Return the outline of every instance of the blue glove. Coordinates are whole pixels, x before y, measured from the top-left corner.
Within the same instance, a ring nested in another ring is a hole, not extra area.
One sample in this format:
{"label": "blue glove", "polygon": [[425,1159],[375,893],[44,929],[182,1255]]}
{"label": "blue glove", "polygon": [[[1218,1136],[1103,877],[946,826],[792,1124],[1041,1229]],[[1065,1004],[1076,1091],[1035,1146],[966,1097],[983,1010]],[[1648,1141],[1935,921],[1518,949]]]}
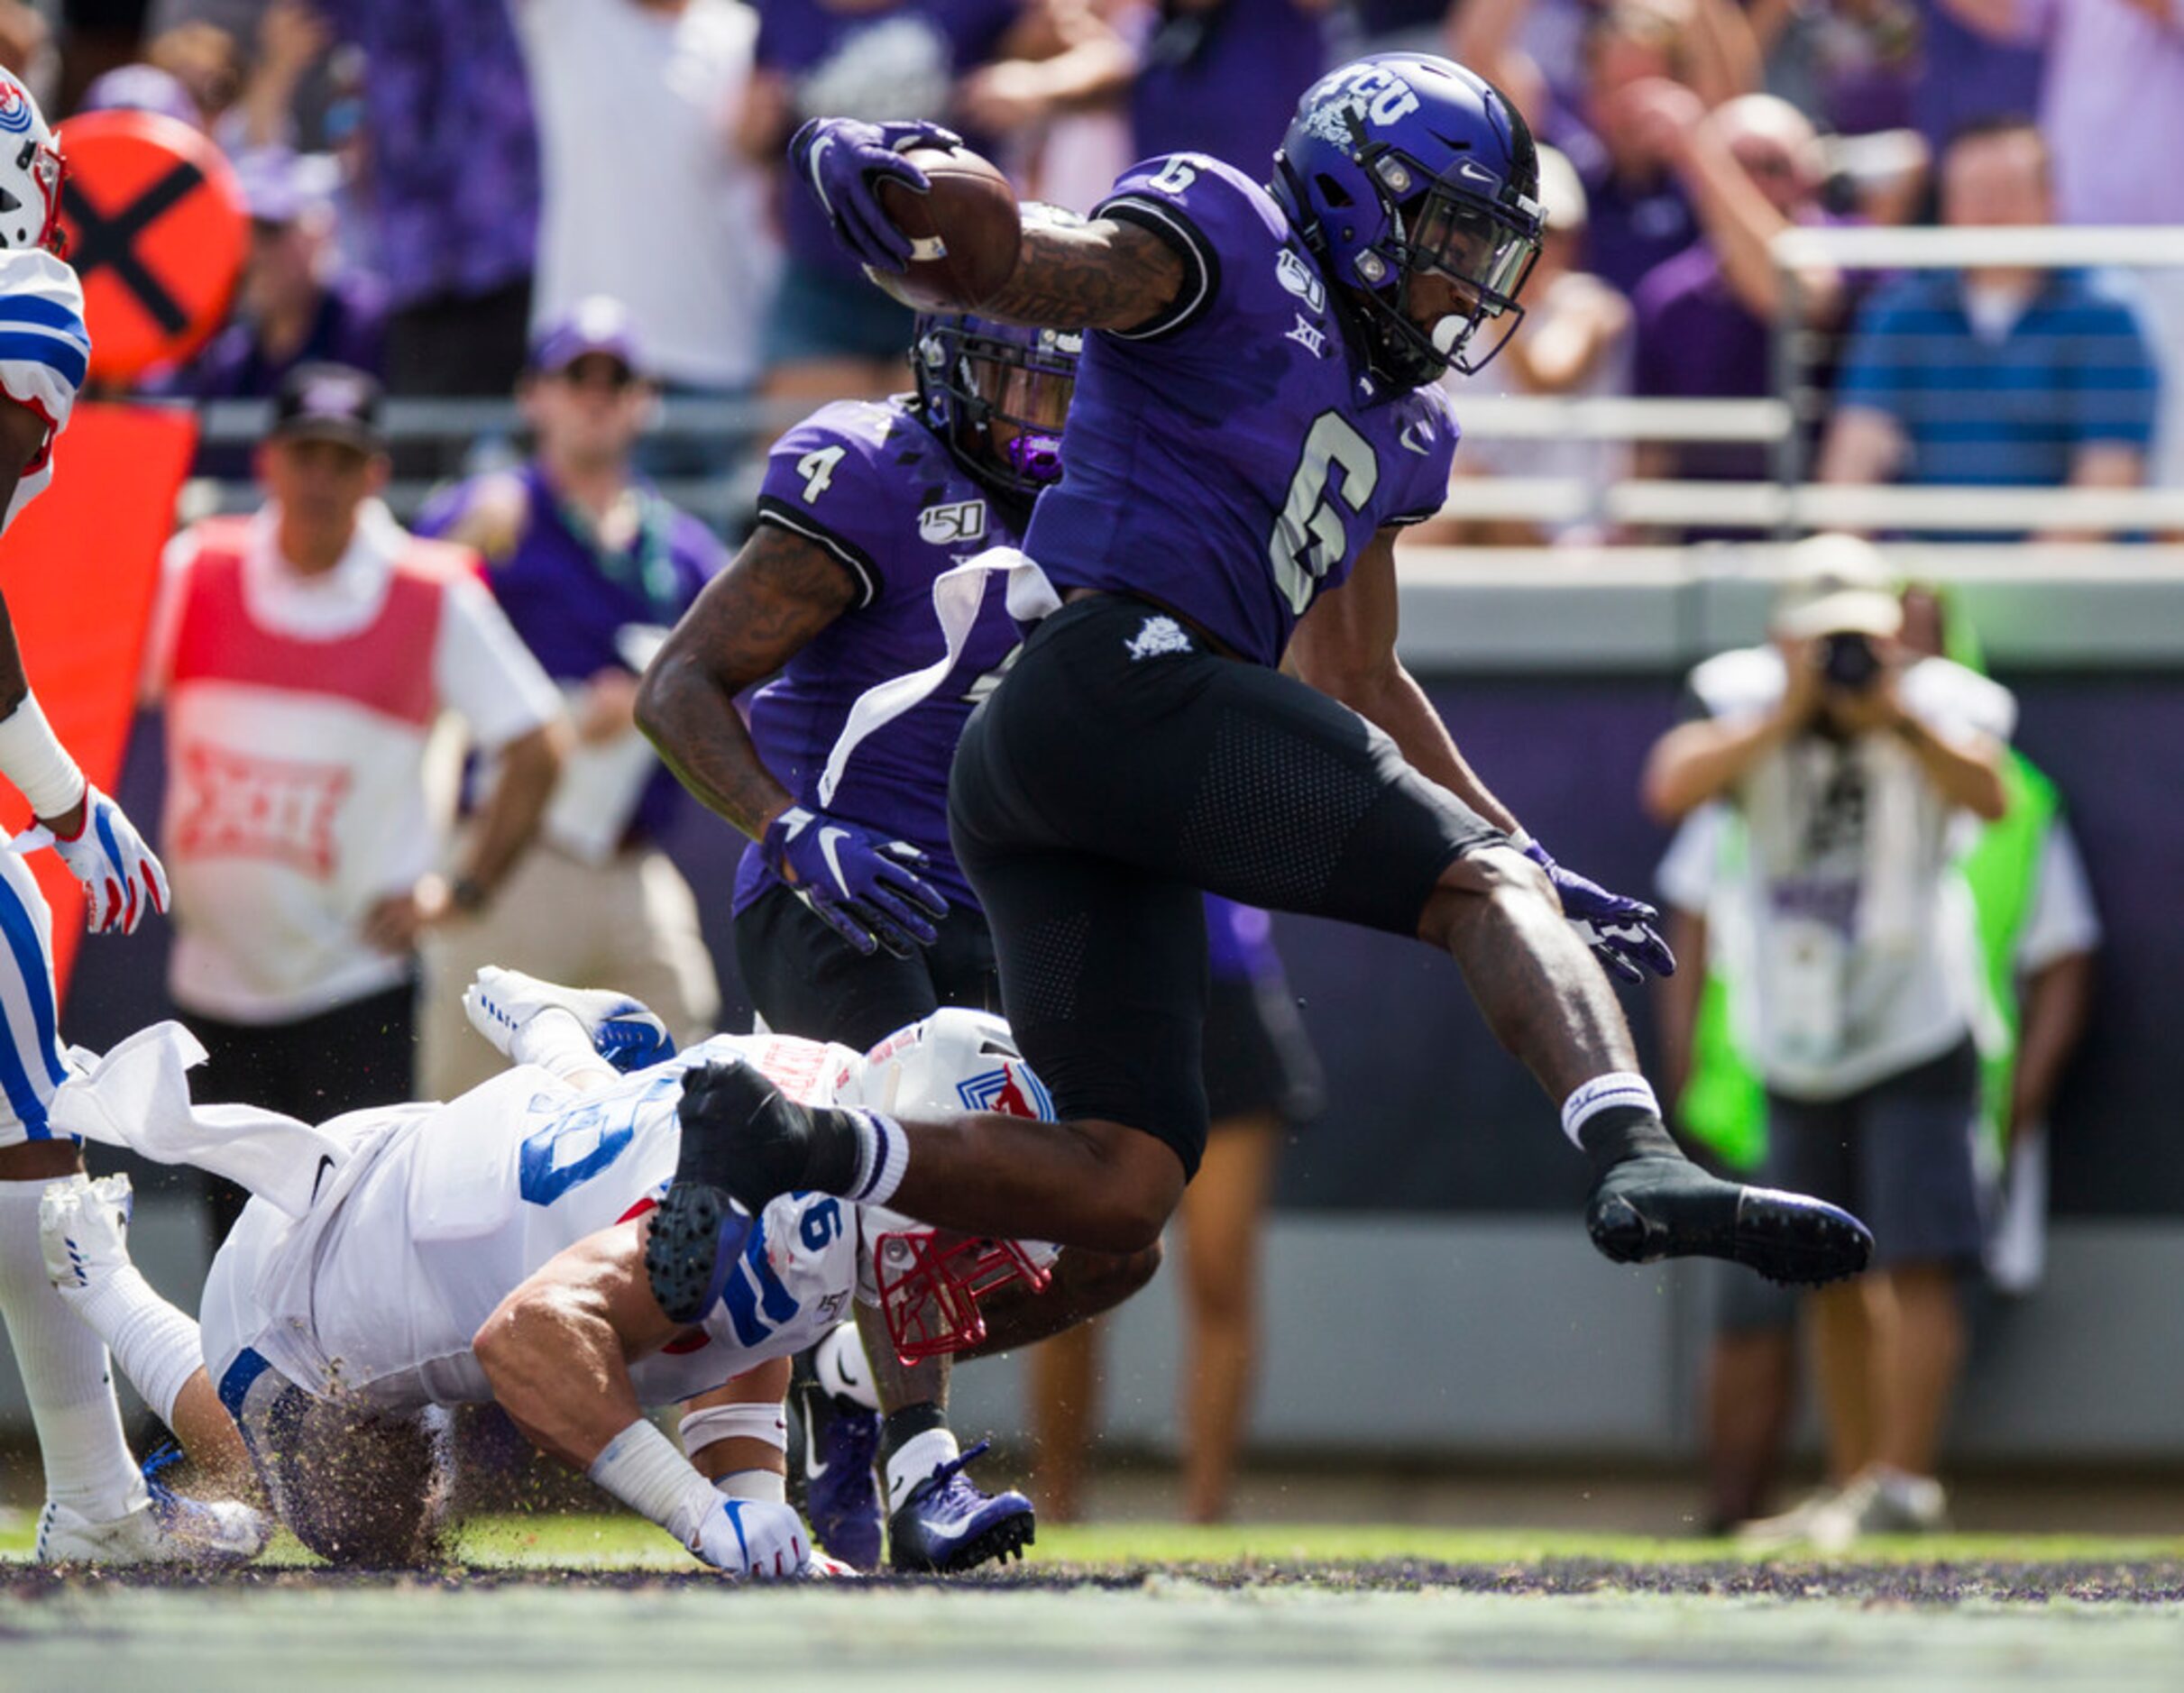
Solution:
{"label": "blue glove", "polygon": [[882,946],[896,956],[908,957],[915,946],[931,945],[938,938],[934,923],[949,912],[946,899],[916,873],[927,863],[925,854],[905,840],[878,841],[858,826],[794,806],[769,824],[760,842],[763,859],[808,907],[862,955],[871,956]]}
{"label": "blue glove", "polygon": [[1628,983],[1641,983],[1647,970],[1663,977],[1674,974],[1675,957],[1656,928],[1660,913],[1648,903],[1612,893],[1585,877],[1561,867],[1537,842],[1525,840],[1520,849],[1546,873],[1561,900],[1566,918],[1605,967]]}
{"label": "blue glove", "polygon": [[790,141],[789,156],[794,171],[818,197],[842,244],[862,263],[894,273],[903,272],[913,252],[911,239],[897,229],[879,204],[877,184],[890,178],[920,194],[931,191],[926,175],[901,157],[902,152],[918,145],[959,146],[959,137],[941,126],[922,121],[873,124],[848,118],[815,118],[805,123]]}

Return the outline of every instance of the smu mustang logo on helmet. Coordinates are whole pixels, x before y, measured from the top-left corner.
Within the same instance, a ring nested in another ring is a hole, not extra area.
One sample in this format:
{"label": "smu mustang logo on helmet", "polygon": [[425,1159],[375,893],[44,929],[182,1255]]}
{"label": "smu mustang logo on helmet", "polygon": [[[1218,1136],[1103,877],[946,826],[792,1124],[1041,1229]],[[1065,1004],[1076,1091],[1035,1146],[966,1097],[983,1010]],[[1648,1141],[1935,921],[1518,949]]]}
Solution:
{"label": "smu mustang logo on helmet", "polygon": [[957,1085],[959,1096],[967,1109],[1052,1121],[1055,1114],[1051,1096],[1028,1066],[1005,1062],[1001,1067],[967,1078]]}
{"label": "smu mustang logo on helmet", "polygon": [[12,134],[24,133],[30,130],[35,118],[34,109],[24,89],[11,77],[0,72],[0,131]]}

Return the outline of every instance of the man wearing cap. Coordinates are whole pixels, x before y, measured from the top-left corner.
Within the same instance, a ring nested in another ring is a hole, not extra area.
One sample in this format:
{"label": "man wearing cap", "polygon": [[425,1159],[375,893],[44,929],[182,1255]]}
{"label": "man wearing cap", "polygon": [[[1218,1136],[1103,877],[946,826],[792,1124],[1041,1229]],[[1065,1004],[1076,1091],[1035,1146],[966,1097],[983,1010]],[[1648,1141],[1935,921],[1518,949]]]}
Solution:
{"label": "man wearing cap", "polygon": [[638,672],[725,560],[724,549],[701,521],[672,505],[632,470],[631,454],[656,401],[635,326],[619,301],[594,295],[544,325],[517,396],[536,436],[536,456],[521,469],[473,478],[434,499],[420,516],[418,531],[474,546],[486,556],[488,582],[516,631],[564,695],[577,738],[535,851],[525,857],[497,903],[475,922],[437,932],[427,948],[427,1011],[421,1038],[421,1084],[430,1097],[449,1098],[500,1071],[500,1056],[471,1031],[459,1004],[478,968],[497,963],[556,980],[613,986],[646,1000],[683,1042],[711,1033],[720,994],[690,887],[658,845],[684,797],[633,722]]}
{"label": "man wearing cap", "polygon": [[1770,644],[1716,655],[1690,677],[1700,716],[1670,731],[1651,751],[1642,789],[1649,810],[1669,822],[1717,798],[1730,804],[1744,823],[1749,956],[1737,974],[1752,997],[1742,1016],[1766,1091],[1769,1134],[1762,1180],[1853,1205],[1875,1230],[1875,1270],[1865,1278],[1812,1295],[1834,1492],[1781,1527],[1783,1536],[1842,1543],[1862,1533],[1931,1530],[1943,1518],[1935,1451],[1964,1347],[1958,1277],[1978,1267],[1983,1240],[1973,1151],[1981,1100],[1972,1031],[1983,1010],[1970,957],[1969,898],[1953,867],[1966,827],[2005,810],[2002,743],[2014,726],[2014,702],[2005,688],[1948,659],[1913,656],[1900,643],[1903,609],[1877,551],[1854,537],[1830,535],[1799,544],[1770,620]]}
{"label": "man wearing cap", "polygon": [[335,274],[333,263],[332,160],[304,159],[285,149],[269,148],[245,154],[236,161],[252,226],[250,252],[237,297],[237,315],[172,386],[197,398],[271,397],[297,364],[326,361],[344,363],[378,374],[383,364],[385,307],[376,284],[361,276]]}
{"label": "man wearing cap", "polygon": [[[340,365],[303,365],[283,380],[257,468],[270,500],[253,515],[199,522],[170,545],[146,688],[166,704],[168,779],[162,842],[175,886],[177,938],[169,969],[171,997],[211,1056],[203,1096],[246,1102],[310,1121],[411,1096],[416,947],[428,929],[465,920],[489,904],[532,838],[560,767],[564,730],[557,695],[475,574],[473,554],[404,533],[377,497],[390,474],[379,426],[380,389],[367,373]],[[445,873],[425,771],[427,736],[444,709],[458,714],[497,772],[463,851]]]}

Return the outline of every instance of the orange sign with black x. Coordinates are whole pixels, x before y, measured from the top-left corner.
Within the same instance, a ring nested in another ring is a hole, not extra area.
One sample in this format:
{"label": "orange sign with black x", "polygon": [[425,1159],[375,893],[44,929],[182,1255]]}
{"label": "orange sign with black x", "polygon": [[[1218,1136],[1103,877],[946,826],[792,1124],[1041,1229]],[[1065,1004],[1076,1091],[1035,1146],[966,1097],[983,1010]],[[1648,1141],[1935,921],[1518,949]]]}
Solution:
{"label": "orange sign with black x", "polygon": [[82,280],[92,346],[88,374],[96,380],[120,385],[156,365],[183,361],[224,324],[248,251],[248,221],[243,196],[230,164],[209,136],[174,118],[139,110],[107,110],[69,119],[58,138],[68,169],[62,187],[61,225],[68,241],[66,256]]}

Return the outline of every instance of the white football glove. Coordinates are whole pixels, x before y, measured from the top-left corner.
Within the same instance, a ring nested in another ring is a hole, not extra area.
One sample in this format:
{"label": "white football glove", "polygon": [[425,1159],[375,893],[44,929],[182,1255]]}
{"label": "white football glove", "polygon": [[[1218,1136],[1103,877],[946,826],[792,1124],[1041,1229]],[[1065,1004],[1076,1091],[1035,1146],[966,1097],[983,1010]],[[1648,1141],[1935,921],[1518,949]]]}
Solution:
{"label": "white football glove", "polygon": [[39,1215],[41,1253],[48,1279],[65,1299],[88,1293],[107,1277],[131,1266],[125,1234],[133,1208],[133,1190],[126,1174],[115,1174],[92,1180],[78,1176],[49,1184],[41,1192]]}
{"label": "white football glove", "polygon": [[574,989],[546,982],[518,971],[490,965],[481,968],[463,998],[463,1008],[473,1027],[505,1057],[518,1064],[543,1062],[556,1044],[548,1013],[564,1013],[574,1019],[595,1052],[616,1069],[628,1074],[674,1056],[676,1045],[661,1020],[635,997],[611,991]]}
{"label": "white football glove", "polygon": [[810,1572],[812,1564],[811,1542],[796,1509],[784,1503],[724,1498],[700,1524],[692,1551],[701,1560],[731,1577],[767,1579],[800,1578]]}
{"label": "white football glove", "polygon": [[148,911],[166,912],[170,888],[163,867],[116,803],[95,787],[86,785],[84,821],[78,835],[64,840],[41,823],[22,833],[10,841],[11,850],[24,854],[50,846],[86,890],[87,931],[96,934],[116,929],[133,934]]}

